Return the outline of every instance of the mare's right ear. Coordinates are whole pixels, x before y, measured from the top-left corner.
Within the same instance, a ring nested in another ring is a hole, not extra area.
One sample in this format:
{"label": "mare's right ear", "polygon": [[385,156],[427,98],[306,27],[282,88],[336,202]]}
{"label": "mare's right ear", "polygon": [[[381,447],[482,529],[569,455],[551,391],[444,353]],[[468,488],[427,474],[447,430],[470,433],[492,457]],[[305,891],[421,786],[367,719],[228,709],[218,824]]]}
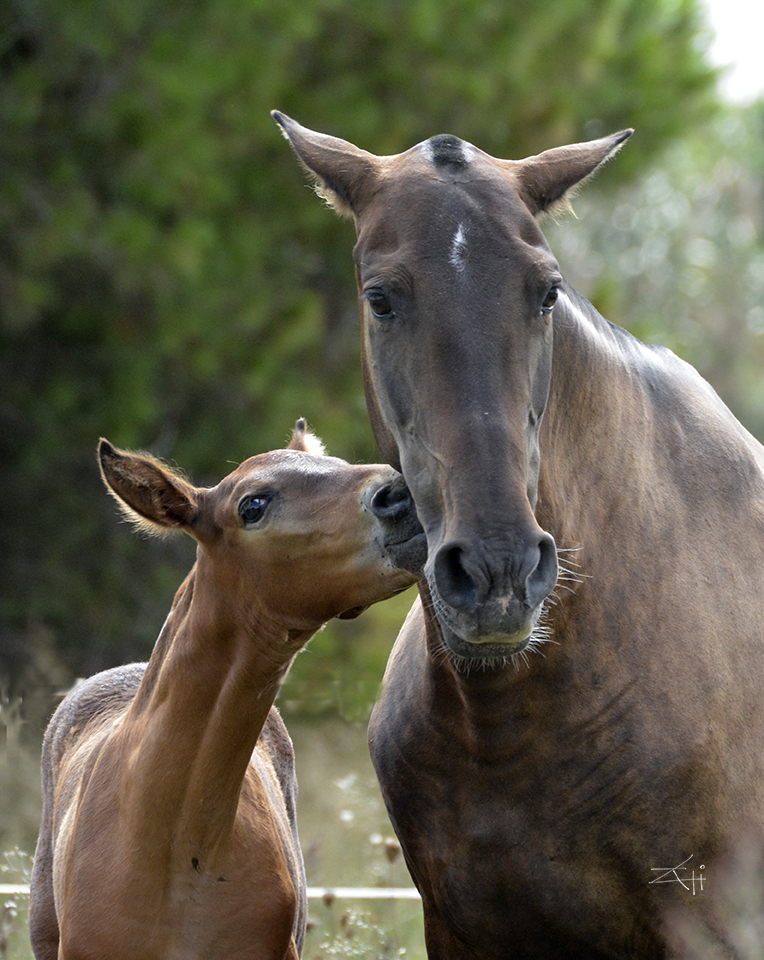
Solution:
{"label": "mare's right ear", "polygon": [[108,441],[102,438],[99,442],[98,457],[102,477],[109,491],[116,500],[125,517],[141,528],[153,533],[163,534],[178,530],[189,531],[199,513],[199,490],[150,456],[135,454],[117,449]]}
{"label": "mare's right ear", "polygon": [[358,214],[373,191],[380,159],[344,140],[310,130],[279,111],[273,110],[271,115],[294,150],[300,160],[314,180],[316,192],[341,216]]}

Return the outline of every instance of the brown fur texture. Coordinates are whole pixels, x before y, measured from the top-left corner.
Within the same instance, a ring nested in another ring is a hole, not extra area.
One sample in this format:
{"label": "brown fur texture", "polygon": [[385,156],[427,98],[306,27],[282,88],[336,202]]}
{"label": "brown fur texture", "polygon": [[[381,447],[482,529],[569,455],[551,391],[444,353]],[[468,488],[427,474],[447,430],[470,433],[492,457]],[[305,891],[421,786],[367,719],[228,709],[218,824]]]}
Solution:
{"label": "brown fur texture", "polygon": [[[608,322],[565,281],[535,217],[564,198],[617,150],[629,132],[515,161],[498,160],[455,138],[435,138],[394,157],[375,157],[276,115],[300,158],[352,205],[358,238],[354,254],[362,311],[362,355],[371,422],[384,456],[403,471],[428,537],[426,580],[392,653],[368,737],[385,801],[414,879],[422,894],[430,960],[659,960],[684,957],[665,921],[680,912],[704,925],[713,911],[711,895],[692,895],[679,883],[653,884],[654,869],[691,861],[709,867],[732,850],[743,827],[761,833],[764,823],[764,591],[764,451],[693,369],[666,350],[646,346]],[[739,955],[727,944],[720,956]]]}
{"label": "brown fur texture", "polygon": [[327,619],[387,598],[412,583],[416,577],[396,567],[398,555],[411,559],[410,541],[421,532],[405,487],[389,466],[354,466],[321,454],[300,420],[289,448],[249,459],[211,490],[197,488],[149,456],[126,453],[101,440],[99,458],[105,484],[140,526],[190,533],[198,542],[197,561],[178,592],[149,663],[117,667],[81,683],[60,705],[47,730],[43,751],[43,816],[32,877],[30,933],[37,960],[168,960],[178,958],[298,958],[306,923],[305,879],[296,826],[296,784],[291,741],[273,702],[292,658]]}

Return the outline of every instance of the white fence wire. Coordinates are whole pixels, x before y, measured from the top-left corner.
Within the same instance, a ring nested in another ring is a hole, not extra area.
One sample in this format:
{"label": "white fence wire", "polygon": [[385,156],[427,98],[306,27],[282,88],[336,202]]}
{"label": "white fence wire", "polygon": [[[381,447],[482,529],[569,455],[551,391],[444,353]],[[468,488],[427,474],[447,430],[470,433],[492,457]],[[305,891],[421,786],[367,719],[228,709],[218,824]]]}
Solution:
{"label": "white fence wire", "polygon": [[[419,892],[414,888],[354,887],[307,887],[307,895],[309,899],[321,899],[325,900],[342,899],[394,899],[417,900],[421,899]],[[0,884],[0,896],[29,896],[29,886],[24,884]]]}

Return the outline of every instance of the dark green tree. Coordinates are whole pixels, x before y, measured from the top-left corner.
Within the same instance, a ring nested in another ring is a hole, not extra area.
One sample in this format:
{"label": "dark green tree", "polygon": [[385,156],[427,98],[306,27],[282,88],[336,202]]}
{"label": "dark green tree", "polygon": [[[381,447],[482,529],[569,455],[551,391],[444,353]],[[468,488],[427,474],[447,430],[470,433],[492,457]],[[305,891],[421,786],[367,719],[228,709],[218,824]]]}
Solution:
{"label": "dark green tree", "polygon": [[[373,4],[328,0],[295,4],[266,0],[7,0],[0,11],[0,448],[3,488],[0,504],[0,674],[56,663],[64,672],[83,673],[148,654],[174,589],[193,556],[190,547],[141,544],[120,527],[98,480],[93,453],[99,435],[175,459],[200,482],[219,479],[232,461],[282,443],[297,415],[306,415],[336,453],[356,460],[374,457],[360,385],[355,296],[350,258],[353,231],[307,195],[301,174],[268,114],[272,107],[380,153],[397,152],[437,132],[454,132],[498,156],[524,156],[553,145],[632,125],[639,135],[602,179],[629,177],[714,108],[714,74],[704,59],[705,32],[698,0],[385,0]],[[327,630],[317,645],[361,661],[365,653]]]}

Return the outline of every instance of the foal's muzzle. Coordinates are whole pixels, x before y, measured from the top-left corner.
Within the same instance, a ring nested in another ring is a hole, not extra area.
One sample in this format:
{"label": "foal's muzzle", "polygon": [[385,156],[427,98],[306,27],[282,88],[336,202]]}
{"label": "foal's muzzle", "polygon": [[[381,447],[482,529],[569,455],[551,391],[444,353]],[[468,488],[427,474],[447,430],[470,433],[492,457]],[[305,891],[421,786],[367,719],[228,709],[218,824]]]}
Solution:
{"label": "foal's muzzle", "polygon": [[423,569],[427,556],[427,544],[425,535],[417,515],[413,499],[403,478],[398,472],[375,491],[369,502],[369,508],[382,527],[384,538],[384,549],[396,567],[409,571],[420,579],[423,575]]}

